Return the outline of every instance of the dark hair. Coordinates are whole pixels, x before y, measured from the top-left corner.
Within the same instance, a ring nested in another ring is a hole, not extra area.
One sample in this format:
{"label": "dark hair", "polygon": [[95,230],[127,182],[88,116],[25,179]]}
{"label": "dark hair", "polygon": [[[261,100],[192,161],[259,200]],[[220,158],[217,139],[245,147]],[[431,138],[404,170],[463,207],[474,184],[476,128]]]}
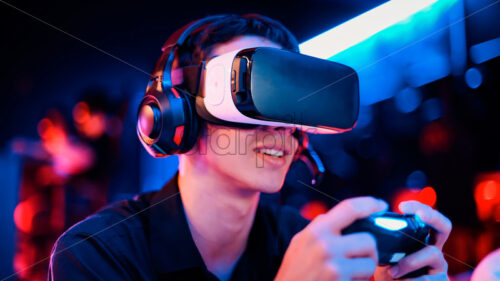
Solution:
{"label": "dark hair", "polygon": [[227,42],[236,37],[242,35],[257,35],[279,44],[285,49],[298,52],[298,43],[294,35],[283,25],[279,22],[268,17],[257,14],[251,14],[241,15],[229,14],[204,26],[191,34],[177,52],[178,66],[195,65],[206,59],[211,52],[214,45]]}

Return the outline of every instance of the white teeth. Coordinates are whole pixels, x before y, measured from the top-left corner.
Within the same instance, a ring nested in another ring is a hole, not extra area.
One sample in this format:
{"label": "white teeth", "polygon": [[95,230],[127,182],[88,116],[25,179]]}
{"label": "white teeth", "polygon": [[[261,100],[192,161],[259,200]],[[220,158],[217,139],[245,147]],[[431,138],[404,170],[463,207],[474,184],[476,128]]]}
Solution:
{"label": "white teeth", "polygon": [[264,148],[260,148],[262,149],[258,149],[257,152],[262,153],[275,157],[282,157],[284,154],[284,152],[280,150]]}

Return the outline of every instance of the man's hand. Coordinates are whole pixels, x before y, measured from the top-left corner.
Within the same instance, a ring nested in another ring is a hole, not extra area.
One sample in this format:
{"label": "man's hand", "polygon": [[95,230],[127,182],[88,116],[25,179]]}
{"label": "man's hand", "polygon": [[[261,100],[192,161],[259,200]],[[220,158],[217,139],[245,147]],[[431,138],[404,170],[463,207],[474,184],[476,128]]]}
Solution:
{"label": "man's hand", "polygon": [[341,230],[352,224],[355,220],[367,217],[373,213],[386,210],[388,206],[384,201],[369,197],[359,197],[342,201],[328,212],[315,218],[308,226],[294,236],[284,256],[282,263],[275,280],[326,280],[330,281],[343,280],[369,280],[374,274],[378,260],[375,239],[370,233],[357,233],[346,235],[341,235]]}
{"label": "man's hand", "polygon": [[443,246],[447,239],[451,231],[452,225],[449,219],[437,211],[426,205],[416,201],[404,201],[399,206],[400,211],[406,214],[415,214],[420,217],[422,221],[433,227],[436,231],[433,235],[433,245],[430,245],[400,260],[396,265],[389,267],[377,267],[375,275],[375,280],[379,281],[392,280],[397,279],[413,271],[426,267],[430,268],[428,275],[422,276],[418,278],[408,279],[403,280],[430,280],[435,281],[448,280],[447,273],[448,265],[444,258],[442,251]]}

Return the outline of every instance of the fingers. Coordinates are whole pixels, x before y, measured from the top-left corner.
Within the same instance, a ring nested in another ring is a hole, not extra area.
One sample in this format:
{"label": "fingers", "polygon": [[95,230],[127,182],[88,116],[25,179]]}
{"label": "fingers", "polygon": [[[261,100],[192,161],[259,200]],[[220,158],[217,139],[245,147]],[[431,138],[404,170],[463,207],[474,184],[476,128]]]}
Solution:
{"label": "fingers", "polygon": [[[347,280],[369,280],[373,275],[375,271],[376,267],[376,263],[370,258],[357,258],[353,259],[344,259],[336,261],[335,265],[341,268]],[[340,279],[343,280],[345,279]]]}
{"label": "fingers", "polygon": [[447,264],[440,249],[434,246],[428,246],[423,249],[412,254],[404,258],[395,265],[389,269],[390,274],[396,279],[409,273],[419,269],[427,266],[430,267],[429,275],[438,275],[442,273],[446,274],[448,265]]}
{"label": "fingers", "polygon": [[403,279],[403,281],[449,281],[449,279],[446,273],[439,273],[441,274],[431,275],[427,275],[416,278],[408,279]]}
{"label": "fingers", "polygon": [[387,210],[388,204],[381,200],[370,197],[356,197],[358,198],[347,199],[342,201],[324,215],[325,226],[336,235],[341,235],[341,230],[352,224],[356,220],[366,217],[374,213]]}
{"label": "fingers", "polygon": [[326,257],[329,261],[330,269],[334,271],[339,280],[368,280],[374,273],[378,261],[377,257],[376,244],[375,240],[371,234],[367,233],[357,233],[344,236],[332,236],[325,240],[322,246],[324,250]]}
{"label": "fingers", "polygon": [[371,234],[367,233],[356,233],[339,237],[339,244],[343,249],[344,256],[348,258],[365,257],[370,257],[377,265],[378,261],[378,255],[376,245],[376,240]]}
{"label": "fingers", "polygon": [[390,266],[382,266],[378,265],[373,276],[373,279],[379,281],[395,281],[389,272]]}
{"label": "fingers", "polygon": [[452,227],[451,221],[439,212],[433,209],[427,205],[421,203],[417,201],[404,201],[399,206],[400,211],[406,214],[415,214],[419,216],[422,220],[424,222],[433,227],[437,231],[435,239],[436,239],[435,244],[441,250],[451,231]]}

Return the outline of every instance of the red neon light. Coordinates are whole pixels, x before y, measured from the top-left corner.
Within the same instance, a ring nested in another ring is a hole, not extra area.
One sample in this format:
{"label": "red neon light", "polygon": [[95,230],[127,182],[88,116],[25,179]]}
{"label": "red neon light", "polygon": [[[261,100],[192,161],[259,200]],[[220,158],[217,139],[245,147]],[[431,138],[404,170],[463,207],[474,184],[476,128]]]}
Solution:
{"label": "red neon light", "polygon": [[434,208],[437,200],[437,196],[436,192],[433,187],[428,186],[420,190],[418,189],[410,189],[406,188],[398,192],[394,197],[392,206],[394,211],[401,213],[398,207],[401,202],[406,201],[415,200],[413,201],[418,201],[431,207]]}
{"label": "red neon light", "polygon": [[479,219],[484,220],[482,221],[492,219],[500,222],[500,173],[487,173],[479,176],[476,185],[475,184],[474,196],[476,204],[476,208]]}
{"label": "red neon light", "polygon": [[314,218],[319,215],[326,213],[328,210],[326,204],[320,201],[311,201],[307,203],[300,209],[300,211],[301,215],[305,218],[309,220],[315,219]]}

